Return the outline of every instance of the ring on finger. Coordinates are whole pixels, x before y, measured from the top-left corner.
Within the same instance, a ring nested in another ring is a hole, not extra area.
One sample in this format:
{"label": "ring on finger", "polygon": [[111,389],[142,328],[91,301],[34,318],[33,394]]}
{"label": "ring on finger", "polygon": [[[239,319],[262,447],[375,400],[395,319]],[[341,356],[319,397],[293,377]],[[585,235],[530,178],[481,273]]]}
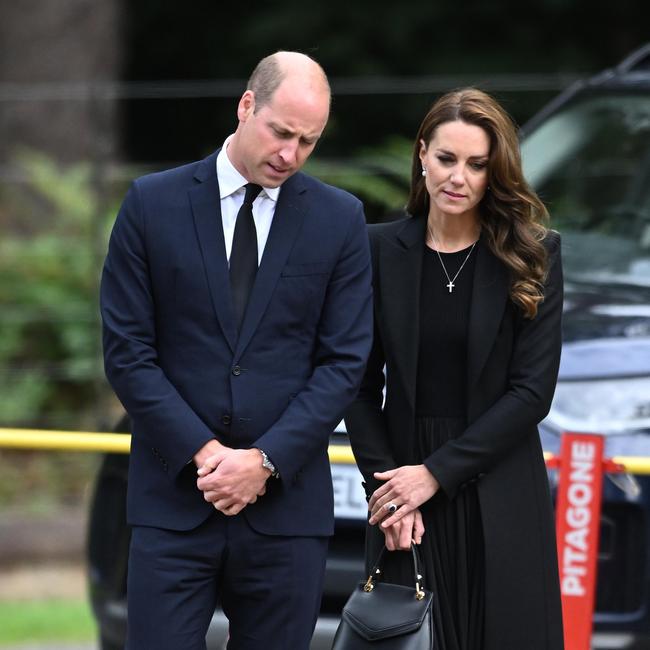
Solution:
{"label": "ring on finger", "polygon": [[384,506],[386,510],[387,510],[389,514],[392,514],[397,511],[398,507],[396,504],[391,502],[392,503],[389,503]]}

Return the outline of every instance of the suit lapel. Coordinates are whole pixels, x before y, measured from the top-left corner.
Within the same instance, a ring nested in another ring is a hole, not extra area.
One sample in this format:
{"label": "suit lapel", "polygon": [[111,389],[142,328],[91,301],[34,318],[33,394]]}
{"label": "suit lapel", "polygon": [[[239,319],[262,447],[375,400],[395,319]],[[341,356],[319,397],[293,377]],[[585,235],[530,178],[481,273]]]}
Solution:
{"label": "suit lapel", "polygon": [[235,350],[237,335],[231,298],[229,276],[220,206],[220,195],[216,172],[216,152],[204,160],[198,167],[195,178],[199,183],[190,189],[189,193],[197,236],[204,264],[212,302],[218,321],[232,351]]}
{"label": "suit lapel", "polygon": [[468,358],[467,362],[468,376],[468,393],[470,397],[473,389],[480,376],[496,337],[502,320],[509,292],[509,279],[507,269],[503,264],[490,250],[483,236],[477,247],[477,258],[474,270],[474,276],[469,318],[468,337]]}
{"label": "suit lapel", "polygon": [[380,274],[381,300],[391,303],[385,314],[386,336],[388,340],[387,348],[395,350],[395,364],[401,375],[412,407],[415,407],[416,384],[419,342],[419,311],[424,236],[426,220],[422,217],[414,217],[405,221],[403,226],[395,235],[395,239],[388,243],[385,239],[380,249]]}
{"label": "suit lapel", "polygon": [[307,210],[302,179],[299,174],[286,180],[281,189],[268,238],[250,297],[236,349],[236,356],[240,358],[251,339],[268,305],[278,280],[303,222]]}

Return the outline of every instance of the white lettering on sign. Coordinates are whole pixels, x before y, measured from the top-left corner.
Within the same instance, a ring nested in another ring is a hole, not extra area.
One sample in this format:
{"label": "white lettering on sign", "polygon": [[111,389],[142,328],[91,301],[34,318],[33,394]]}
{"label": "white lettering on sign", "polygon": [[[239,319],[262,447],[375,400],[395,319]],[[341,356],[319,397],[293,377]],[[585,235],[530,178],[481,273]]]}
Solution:
{"label": "white lettering on sign", "polygon": [[590,533],[591,517],[590,506],[593,500],[594,460],[596,453],[595,445],[588,442],[573,442],[571,446],[570,475],[570,484],[567,492],[568,502],[565,518],[567,526],[563,556],[560,558],[561,566],[561,581],[563,594],[570,596],[583,596],[587,590],[583,580],[587,573],[588,549],[588,538]]}

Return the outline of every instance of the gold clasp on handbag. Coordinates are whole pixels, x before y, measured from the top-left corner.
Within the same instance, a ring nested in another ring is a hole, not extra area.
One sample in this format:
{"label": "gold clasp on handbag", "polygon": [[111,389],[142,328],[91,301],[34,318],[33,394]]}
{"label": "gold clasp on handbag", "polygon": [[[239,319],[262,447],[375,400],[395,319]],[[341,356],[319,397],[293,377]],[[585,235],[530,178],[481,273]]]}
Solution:
{"label": "gold clasp on handbag", "polygon": [[[374,581],[373,583],[374,575],[370,574],[363,588],[364,592],[371,592],[374,588]],[[378,567],[375,571],[375,575],[380,575],[381,571]]]}
{"label": "gold clasp on handbag", "polygon": [[422,600],[425,596],[425,593],[420,587],[419,579],[420,580],[422,579],[422,575],[418,574],[417,577],[418,579],[415,586],[416,588],[416,594],[415,596],[418,601]]}

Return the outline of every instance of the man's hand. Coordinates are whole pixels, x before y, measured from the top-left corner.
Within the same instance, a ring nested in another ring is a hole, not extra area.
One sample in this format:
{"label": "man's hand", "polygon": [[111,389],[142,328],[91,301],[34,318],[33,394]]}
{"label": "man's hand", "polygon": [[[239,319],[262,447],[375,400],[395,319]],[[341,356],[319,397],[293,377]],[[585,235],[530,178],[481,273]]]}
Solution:
{"label": "man's hand", "polygon": [[[230,450],[231,448],[225,446],[215,439],[211,439],[193,456],[193,460],[197,468],[201,470],[208,458],[215,458],[224,452]],[[210,470],[211,471],[216,467],[215,463]]]}
{"label": "man's hand", "polygon": [[[369,502],[370,516],[369,523],[373,525],[381,521],[381,528],[388,528],[399,521],[408,514],[433,497],[440,487],[438,482],[424,465],[407,465],[396,469],[374,474],[375,478],[386,482],[374,492]],[[392,509],[393,504],[398,510]]]}
{"label": "man's hand", "polygon": [[207,459],[196,473],[200,476],[196,483],[198,487],[204,494],[205,500],[212,503],[216,509],[229,516],[237,514],[247,505],[256,501],[257,497],[266,493],[266,481],[270,475],[270,471],[262,466],[262,455],[258,449],[230,449],[225,447],[214,456]]}
{"label": "man's hand", "polygon": [[380,528],[384,534],[386,547],[389,551],[402,550],[409,550],[411,543],[420,544],[425,531],[421,514],[420,509],[415,509],[404,516],[396,523],[386,528]]}

